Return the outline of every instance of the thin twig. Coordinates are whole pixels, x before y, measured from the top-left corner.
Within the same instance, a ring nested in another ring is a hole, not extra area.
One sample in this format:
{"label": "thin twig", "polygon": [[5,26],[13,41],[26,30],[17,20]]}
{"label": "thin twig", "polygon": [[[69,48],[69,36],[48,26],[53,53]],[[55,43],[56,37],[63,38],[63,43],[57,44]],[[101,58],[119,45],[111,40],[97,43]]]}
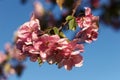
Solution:
{"label": "thin twig", "polygon": [[[74,14],[75,14],[78,7],[81,3],[81,0],[76,0],[75,5],[74,3],[75,6],[72,11],[72,14],[70,15],[74,16]],[[63,23],[62,24],[59,28],[60,31],[64,25],[65,26],[68,22],[69,21],[67,21],[66,21]]]}
{"label": "thin twig", "polygon": [[81,3],[81,0],[76,0],[75,5],[74,3],[75,6],[72,11],[72,15],[73,17],[77,9]]}

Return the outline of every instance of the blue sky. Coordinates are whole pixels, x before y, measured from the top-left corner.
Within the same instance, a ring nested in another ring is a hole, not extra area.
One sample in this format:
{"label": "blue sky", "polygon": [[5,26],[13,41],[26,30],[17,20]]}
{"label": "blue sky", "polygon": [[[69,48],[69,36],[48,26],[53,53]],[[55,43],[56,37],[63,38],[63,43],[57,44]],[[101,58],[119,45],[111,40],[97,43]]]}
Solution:
{"label": "blue sky", "polygon": [[[73,70],[69,71],[67,71],[63,68],[58,70],[56,65],[49,65],[46,63],[41,66],[38,65],[38,63],[34,63],[27,60],[27,62],[25,62],[26,66],[26,68],[21,77],[19,79],[16,75],[10,76],[8,80],[120,80],[120,31],[116,32],[116,31],[108,27],[104,27],[109,25],[100,24],[100,28],[98,40],[96,41],[91,44],[86,44],[85,47],[85,52],[83,53],[82,54],[84,58],[84,65],[80,68],[73,68]],[[1,0],[0,3],[0,50],[4,50],[4,44],[7,42],[12,42],[13,37],[13,33],[20,25],[29,20],[30,15],[33,9],[32,2],[29,2],[25,5],[21,6],[21,3],[20,5],[19,0]]]}

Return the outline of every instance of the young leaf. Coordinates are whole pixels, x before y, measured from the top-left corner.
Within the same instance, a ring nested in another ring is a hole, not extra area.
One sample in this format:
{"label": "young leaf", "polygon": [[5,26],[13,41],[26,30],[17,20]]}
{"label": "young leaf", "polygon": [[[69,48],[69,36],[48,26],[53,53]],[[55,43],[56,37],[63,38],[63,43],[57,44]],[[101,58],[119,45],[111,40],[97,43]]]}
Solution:
{"label": "young leaf", "polygon": [[66,37],[63,32],[60,32],[59,35],[61,38],[66,38]]}
{"label": "young leaf", "polygon": [[69,24],[69,29],[71,30],[75,30],[75,20],[73,19],[69,21],[68,26]]}
{"label": "young leaf", "polygon": [[66,17],[66,21],[69,21],[73,19],[74,17],[70,15]]}
{"label": "young leaf", "polygon": [[69,29],[72,30],[76,30],[77,23],[76,22],[75,18],[71,19],[68,23]]}
{"label": "young leaf", "polygon": [[59,29],[56,27],[53,28],[55,34],[59,34]]}

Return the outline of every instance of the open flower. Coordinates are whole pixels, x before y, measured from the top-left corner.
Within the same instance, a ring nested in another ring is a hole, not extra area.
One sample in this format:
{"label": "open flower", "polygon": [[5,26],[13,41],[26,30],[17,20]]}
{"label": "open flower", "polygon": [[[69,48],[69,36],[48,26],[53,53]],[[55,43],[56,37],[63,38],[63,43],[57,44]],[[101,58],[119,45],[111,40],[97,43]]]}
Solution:
{"label": "open flower", "polygon": [[79,42],[84,42],[91,43],[91,42],[96,40],[98,36],[98,32],[91,27],[90,27],[86,29],[77,33],[76,37],[79,38]]}
{"label": "open flower", "polygon": [[81,54],[80,56],[81,51],[82,53],[84,48],[83,45],[79,44],[78,45],[76,41],[74,41],[68,42],[67,39],[60,39],[50,47],[49,48],[48,52],[47,50],[47,55],[48,55],[46,60],[47,60],[48,63],[52,64],[57,63],[58,64],[58,68],[60,68],[64,66],[66,68],[64,69],[71,70],[73,66],[77,67],[79,67],[83,64],[82,63],[83,60]]}
{"label": "open flower", "polygon": [[78,44],[74,41],[72,41],[68,43],[64,49],[62,49],[61,53],[63,56],[63,58],[59,64],[58,62],[58,66],[59,68],[63,66],[65,67],[65,69],[70,70],[73,69],[71,68],[75,66],[76,67],[81,67],[82,65],[83,59],[81,55],[79,54],[82,53],[84,50],[84,46],[82,44]]}
{"label": "open flower", "polygon": [[37,40],[38,38],[38,33],[40,30],[39,20],[37,19],[34,19],[30,20],[31,21],[25,23],[21,26],[20,27],[16,33],[17,40],[16,41],[17,48],[21,50],[23,49],[23,45],[25,48],[25,44],[27,46],[28,45],[32,45],[33,41]]}
{"label": "open flower", "polygon": [[25,41],[27,45],[28,44],[32,41],[30,40],[33,40],[38,38],[37,35],[37,34],[40,29],[40,27],[38,19],[33,19],[35,20],[30,20],[30,21],[25,23],[18,29],[17,34],[18,39],[21,39]]}

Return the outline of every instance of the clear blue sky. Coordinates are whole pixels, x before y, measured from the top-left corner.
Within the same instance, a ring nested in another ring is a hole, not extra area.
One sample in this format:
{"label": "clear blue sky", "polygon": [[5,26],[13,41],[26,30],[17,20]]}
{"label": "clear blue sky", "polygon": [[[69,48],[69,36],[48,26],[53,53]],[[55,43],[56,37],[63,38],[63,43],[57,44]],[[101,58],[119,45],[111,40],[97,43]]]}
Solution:
{"label": "clear blue sky", "polygon": [[[100,24],[100,27],[99,36],[98,40],[91,44],[89,44],[85,45],[85,52],[82,54],[84,58],[84,65],[80,68],[72,68],[74,69],[70,71],[66,71],[64,68],[58,70],[56,65],[49,65],[46,63],[41,66],[38,65],[38,63],[34,63],[29,61],[25,62],[26,66],[26,68],[21,77],[19,79],[16,75],[10,76],[8,80],[120,80],[120,30],[119,32],[115,32],[114,30],[110,28],[104,27],[106,25]],[[29,2],[25,5],[21,6],[21,5],[19,2],[19,0],[1,0],[0,3],[0,50],[3,50],[4,44],[7,42],[12,42],[13,34],[14,31],[22,24],[26,21],[28,21],[31,13],[33,9],[32,4],[33,3]]]}

